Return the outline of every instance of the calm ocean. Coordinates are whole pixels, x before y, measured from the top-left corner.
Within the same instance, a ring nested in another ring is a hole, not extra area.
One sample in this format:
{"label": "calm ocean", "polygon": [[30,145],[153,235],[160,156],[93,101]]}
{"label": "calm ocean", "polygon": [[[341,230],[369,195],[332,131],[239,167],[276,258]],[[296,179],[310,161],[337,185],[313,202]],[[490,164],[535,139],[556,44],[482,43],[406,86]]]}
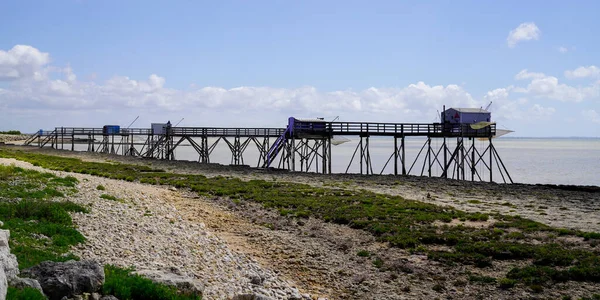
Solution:
{"label": "calm ocean", "polygon": [[[600,138],[520,138],[503,137],[493,140],[494,146],[512,178],[515,183],[565,184],[572,185],[593,185],[600,186]],[[370,155],[374,174],[393,174],[393,160],[384,168],[385,163],[393,153],[393,138],[370,138]],[[347,168],[349,173],[359,173],[358,152],[353,163],[348,167],[350,161],[359,141],[359,137],[350,137],[350,141],[337,146],[332,146],[332,168],[334,173],[344,173]],[[422,138],[406,139],[407,172],[413,162],[416,161],[409,175],[421,175],[424,163],[424,152],[417,158],[418,153],[426,141]],[[210,157],[212,163],[218,163],[227,165],[231,163],[231,153],[226,143],[220,140]],[[175,151],[177,160],[198,161],[198,155],[191,146],[180,145]],[[257,168],[258,158],[258,151],[252,142],[244,153],[244,164]],[[489,174],[483,165],[479,164],[477,169],[485,181],[489,181]],[[476,141],[475,146],[480,153],[486,149],[487,141]],[[493,180],[497,182],[503,182],[502,177],[494,164]],[[432,139],[432,148],[438,150],[441,146],[441,140]],[[441,167],[436,166],[432,167],[432,175],[441,174]],[[86,145],[77,145],[76,150],[86,150]],[[467,178],[471,177],[468,169],[466,169]],[[215,141],[209,139],[209,145]],[[485,155],[487,162],[490,156]],[[423,174],[427,175],[426,168]],[[471,145],[470,140],[467,145]]]}
{"label": "calm ocean", "polygon": [[[595,185],[600,186],[600,138],[517,138],[504,137],[492,140],[496,149],[514,182],[523,183],[561,184],[578,185]],[[389,138],[370,138],[370,154],[374,173],[378,174],[383,170],[383,174],[393,174],[393,165],[392,161],[383,169],[386,162],[393,153],[393,140]],[[332,168],[334,173],[344,173],[357,146],[359,138],[350,138],[349,142],[336,146],[332,146]],[[226,144],[221,141],[211,155],[211,163],[231,164],[231,156],[230,151]],[[418,139],[407,139],[406,154],[409,168],[426,140]],[[253,167],[257,167],[258,152],[253,144],[249,144],[244,156],[244,163]],[[187,160],[198,160],[198,156],[191,147],[181,147],[176,150],[176,159]],[[423,167],[424,150],[409,174],[420,175]],[[359,166],[356,158],[348,172],[353,173],[359,173]],[[485,150],[487,142],[476,141],[476,147],[481,153]],[[496,170],[493,174],[494,181],[502,182],[500,175]],[[439,149],[441,142],[434,139],[432,143],[432,148]],[[439,167],[431,171],[435,174],[440,174]],[[481,172],[485,173],[483,165],[476,168]],[[487,180],[490,175],[484,175]]]}

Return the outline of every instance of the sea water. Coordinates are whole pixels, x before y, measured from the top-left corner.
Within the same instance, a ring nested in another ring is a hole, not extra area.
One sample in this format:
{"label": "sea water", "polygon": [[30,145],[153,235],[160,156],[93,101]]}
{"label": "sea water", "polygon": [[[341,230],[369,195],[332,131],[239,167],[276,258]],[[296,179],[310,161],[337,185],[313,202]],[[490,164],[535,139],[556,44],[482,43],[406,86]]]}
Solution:
{"label": "sea water", "polygon": [[600,138],[507,138],[494,139],[497,149],[515,181],[523,183],[538,183],[584,185],[593,185],[600,186]]}
{"label": "sea water", "polygon": [[[600,138],[515,138],[503,137],[493,140],[493,144],[501,160],[513,181],[517,183],[563,184],[576,185],[595,185],[600,186]],[[332,147],[332,173],[360,173],[360,138],[356,137],[345,143]],[[393,138],[369,138],[369,153],[373,174],[394,174],[393,155],[394,151]],[[426,139],[418,138],[411,139],[407,137],[405,146],[406,160],[406,171],[410,171],[410,175],[428,175],[427,163],[424,168],[427,150]],[[210,156],[212,163],[231,164],[231,153],[225,142],[219,142]],[[251,143],[244,153],[244,164],[254,167],[258,166],[258,149]],[[198,160],[198,154],[190,147],[182,147],[177,149],[176,158],[184,160]],[[508,180],[507,176],[498,172],[498,164],[494,158],[494,164],[493,181],[503,182],[502,175]],[[485,181],[489,181],[489,174],[481,162],[476,167]],[[474,145],[482,154],[488,146],[488,142],[476,140]],[[431,148],[436,152],[442,145],[442,139],[432,139]],[[441,168],[434,160],[432,174],[441,174]],[[489,162],[489,152],[485,152],[485,161]],[[472,142],[465,139],[466,147],[470,147]],[[470,171],[466,168],[466,178],[470,179]],[[454,146],[453,141],[448,141],[452,151]],[[367,165],[363,162],[363,174],[367,169]],[[314,160],[310,170],[315,171]],[[297,157],[296,162],[298,170],[299,159]],[[442,154],[438,158],[442,162]]]}
{"label": "sea water", "polygon": [[[508,173],[500,173],[501,163],[493,158],[492,180],[496,182],[509,182],[508,175],[515,183],[546,184],[588,185],[600,186],[600,138],[518,138],[502,137],[493,140],[493,144]],[[360,137],[349,137],[349,141],[340,145],[332,145],[332,173],[360,173]],[[379,137],[371,137],[369,141],[370,173],[379,174],[394,174],[394,149],[393,138]],[[406,171],[411,175],[428,176],[427,140],[423,138],[406,138],[405,150],[406,158]],[[231,152],[226,142],[220,139],[210,156],[210,163],[232,164]],[[259,166],[259,152],[254,143],[250,143],[244,152],[243,164],[253,167]],[[191,146],[179,145],[174,152],[177,160],[198,161],[199,156]],[[489,144],[487,141],[465,139],[465,147],[469,148],[474,145],[479,153],[483,153],[484,161],[489,164],[489,152],[485,152]],[[439,163],[432,157],[432,176],[441,176],[443,156],[438,154]],[[476,167],[477,172],[483,181],[489,181],[489,172],[481,161]],[[432,139],[431,146],[434,155],[442,146],[443,139]],[[311,164],[311,171],[316,171],[315,165],[319,160],[319,171],[321,171],[320,158],[316,158]],[[448,146],[452,152],[457,142],[452,139],[447,139]],[[465,178],[471,179],[470,168],[465,166]],[[85,150],[87,146],[77,145],[76,150]],[[363,159],[363,174],[368,171]],[[457,174],[449,173],[448,177],[456,178]],[[209,139],[209,146],[217,140]],[[399,162],[398,173],[402,172]],[[296,162],[299,171],[299,157]],[[272,166],[277,167],[278,159]],[[476,176],[475,180],[481,179]]]}

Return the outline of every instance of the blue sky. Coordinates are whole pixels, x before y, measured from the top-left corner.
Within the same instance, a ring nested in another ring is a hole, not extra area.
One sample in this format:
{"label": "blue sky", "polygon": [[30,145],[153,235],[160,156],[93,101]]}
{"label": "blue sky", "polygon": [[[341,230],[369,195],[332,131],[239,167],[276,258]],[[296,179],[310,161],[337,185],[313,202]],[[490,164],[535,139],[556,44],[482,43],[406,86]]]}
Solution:
{"label": "blue sky", "polygon": [[600,1],[579,1],[574,3],[552,1],[191,1],[7,1],[2,2],[0,13],[0,87],[1,129],[33,130],[58,126],[101,126],[106,123],[126,124],[140,114],[140,128],[164,118],[185,120],[185,126],[280,126],[289,115],[337,117],[345,121],[432,122],[442,106],[485,106],[492,100],[492,116],[501,126],[515,130],[515,136],[600,136],[600,77],[599,62]]}

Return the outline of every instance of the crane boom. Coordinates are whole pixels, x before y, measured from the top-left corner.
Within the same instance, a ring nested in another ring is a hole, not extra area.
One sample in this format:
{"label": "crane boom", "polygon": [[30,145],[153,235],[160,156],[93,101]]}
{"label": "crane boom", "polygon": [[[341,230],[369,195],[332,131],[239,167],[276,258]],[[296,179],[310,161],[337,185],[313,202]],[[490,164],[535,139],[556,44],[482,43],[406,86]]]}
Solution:
{"label": "crane boom", "polygon": [[488,111],[492,104],[492,101],[490,101],[490,103],[486,106],[485,111]]}

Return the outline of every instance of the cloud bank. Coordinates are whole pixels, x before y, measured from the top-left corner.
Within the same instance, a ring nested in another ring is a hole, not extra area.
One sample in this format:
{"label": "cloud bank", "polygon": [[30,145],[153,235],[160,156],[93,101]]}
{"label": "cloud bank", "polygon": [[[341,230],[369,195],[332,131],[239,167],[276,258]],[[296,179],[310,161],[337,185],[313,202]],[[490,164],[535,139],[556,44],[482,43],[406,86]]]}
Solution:
{"label": "cloud bank", "polygon": [[[50,55],[30,46],[18,45],[7,51],[0,51],[0,117],[5,121],[0,125],[6,129],[20,129],[34,131],[40,128],[49,129],[58,126],[90,126],[97,127],[107,124],[127,124],[137,115],[142,116],[137,127],[148,127],[150,122],[163,122],[167,119],[174,120],[185,117],[184,126],[284,126],[288,116],[305,117],[324,117],[332,119],[338,115],[342,121],[416,122],[436,122],[443,105],[447,107],[484,107],[492,100],[493,119],[511,126],[519,126],[520,122],[534,122],[538,120],[547,120],[558,112],[554,105],[562,102],[575,103],[600,103],[600,81],[582,86],[573,86],[563,83],[556,77],[524,69],[515,75],[516,84],[491,90],[480,97],[473,96],[462,86],[454,84],[436,85],[418,82],[401,87],[380,88],[374,87],[362,90],[322,91],[310,86],[287,88],[242,86],[233,88],[213,87],[191,87],[187,89],[176,89],[168,87],[166,78],[153,74],[142,80],[121,76],[115,76],[103,82],[81,80],[70,66],[52,66]],[[566,78],[583,78],[597,76],[598,70],[594,65],[564,72]],[[578,113],[589,121],[597,124],[596,110],[582,109]]]}

